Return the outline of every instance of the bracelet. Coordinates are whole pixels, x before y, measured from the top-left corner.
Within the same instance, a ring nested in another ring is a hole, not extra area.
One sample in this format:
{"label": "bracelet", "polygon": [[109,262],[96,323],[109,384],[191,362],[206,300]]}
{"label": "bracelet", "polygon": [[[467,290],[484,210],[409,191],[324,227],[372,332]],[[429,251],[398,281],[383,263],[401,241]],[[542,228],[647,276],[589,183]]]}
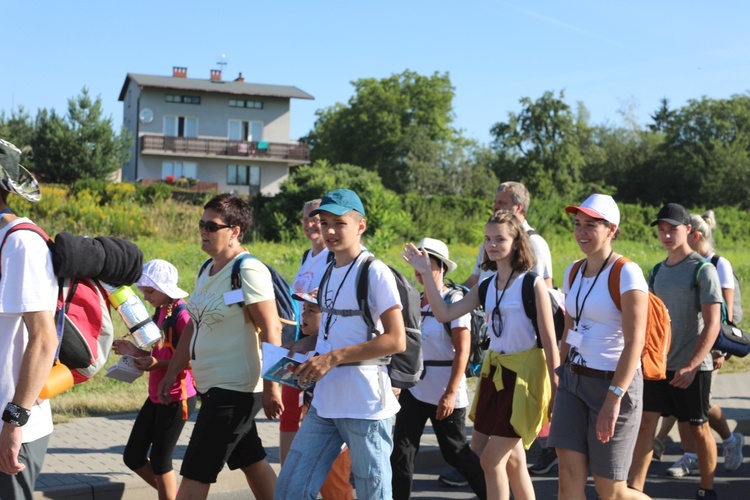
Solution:
{"label": "bracelet", "polygon": [[26,409],[11,402],[9,402],[6,407],[2,415],[2,421],[18,427],[25,425],[28,421],[31,414],[31,410]]}

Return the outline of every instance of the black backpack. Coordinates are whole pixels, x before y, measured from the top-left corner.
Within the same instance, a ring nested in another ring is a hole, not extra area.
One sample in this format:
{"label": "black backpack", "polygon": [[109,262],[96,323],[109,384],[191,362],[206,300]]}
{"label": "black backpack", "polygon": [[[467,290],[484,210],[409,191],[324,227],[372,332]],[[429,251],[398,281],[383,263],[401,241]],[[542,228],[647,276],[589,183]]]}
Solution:
{"label": "black backpack", "polygon": [[[471,340],[470,354],[465,372],[466,377],[478,377],[480,373],[483,360],[487,349],[489,345],[489,338],[487,330],[487,325],[485,321],[483,304],[470,312],[471,326],[470,324]],[[469,292],[468,288],[462,285],[456,284],[449,280],[447,284],[450,290],[446,295],[444,299],[447,305],[453,302],[453,297],[457,295],[464,296]],[[452,360],[430,360],[424,362],[424,366],[452,366]],[[450,322],[444,322],[446,332],[450,338],[452,334]],[[420,316],[434,316],[431,310],[427,312],[422,311]]]}
{"label": "black backpack", "polygon": [[[339,366],[372,365],[387,365],[393,388],[407,389],[413,387],[420,380],[423,368],[420,321],[421,302],[419,293],[413,284],[397,270],[388,266],[395,278],[402,306],[401,310],[405,328],[407,345],[405,351],[383,358],[351,363],[345,363]],[[361,316],[368,327],[368,340],[372,339],[377,332],[367,304],[369,277],[369,270],[372,264],[377,259],[371,253],[365,257],[358,274],[356,288],[356,296],[359,310],[343,310],[327,308],[322,304],[321,298],[322,294],[318,294],[318,301],[322,312],[343,316]],[[321,280],[319,289],[323,289],[330,276],[333,265],[329,265]]]}
{"label": "black backpack", "polygon": [[[542,344],[539,335],[536,304],[534,290],[534,282],[538,275],[532,271],[528,271],[524,277],[522,284],[522,300],[526,315],[532,323],[536,334],[537,342],[537,347],[542,348]],[[553,316],[553,321],[556,339],[560,341],[564,330],[565,316],[565,312],[560,306],[550,290],[548,288]],[[485,303],[488,288],[491,283],[492,277],[488,277],[480,284],[479,295],[482,304]]]}
{"label": "black backpack", "polygon": [[[282,325],[281,343],[284,344],[295,340],[299,338],[299,326],[297,321],[300,316],[300,306],[298,301],[292,299],[292,288],[286,280],[270,265],[264,264],[268,269],[271,275],[278,315]],[[243,261],[249,258],[256,259],[258,258],[248,253],[243,253],[236,258],[233,265],[231,276],[231,290],[241,289],[240,269]],[[198,274],[199,277],[207,268],[214,259],[209,258],[201,267]],[[245,304],[240,301],[237,305],[241,307]]]}

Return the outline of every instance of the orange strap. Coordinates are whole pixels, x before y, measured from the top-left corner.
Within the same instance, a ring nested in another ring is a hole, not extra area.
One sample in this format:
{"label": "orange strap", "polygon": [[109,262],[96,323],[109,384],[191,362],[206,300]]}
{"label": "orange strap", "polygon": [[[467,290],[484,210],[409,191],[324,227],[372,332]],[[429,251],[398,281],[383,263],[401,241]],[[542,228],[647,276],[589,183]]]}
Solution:
{"label": "orange strap", "polygon": [[[622,268],[627,262],[631,262],[631,260],[621,255],[613,264],[612,268],[609,275],[608,286],[611,297],[618,310],[621,310],[620,279],[620,276]],[[571,287],[579,271],[581,266],[586,259],[582,259],[573,263],[569,276],[569,288]]]}

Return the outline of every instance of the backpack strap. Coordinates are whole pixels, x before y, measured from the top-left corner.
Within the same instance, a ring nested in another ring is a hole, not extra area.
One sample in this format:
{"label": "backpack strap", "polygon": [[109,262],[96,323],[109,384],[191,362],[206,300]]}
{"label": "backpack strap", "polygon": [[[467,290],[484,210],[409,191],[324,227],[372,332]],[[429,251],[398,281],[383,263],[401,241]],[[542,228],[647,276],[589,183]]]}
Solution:
{"label": "backpack strap", "polygon": [[534,283],[538,275],[532,271],[528,271],[523,278],[522,287],[522,300],[525,313],[531,322],[533,326],[536,336],[537,347],[542,348],[541,340],[540,340],[537,317],[536,299],[535,296]]}
{"label": "backpack strap", "polygon": [[[44,230],[40,227],[33,223],[29,222],[21,222],[8,229],[0,245],[0,252],[1,252],[9,236],[13,233],[19,230],[28,230],[33,232],[37,234],[42,237],[45,242],[50,250],[54,247],[54,243]],[[2,276],[1,269],[0,271],[0,277]]]}
{"label": "backpack strap", "polygon": [[[328,282],[334,266],[333,263],[333,259],[330,260],[318,286],[319,293],[317,295],[317,299],[318,305],[322,313],[332,314],[344,317],[360,316],[364,317],[365,314],[363,308],[357,309],[339,309],[326,307],[323,302],[323,296],[320,292]],[[358,305],[360,302],[358,299]]]}
{"label": "backpack strap", "polygon": [[[699,278],[703,268],[709,265],[712,265],[712,262],[708,260],[702,260],[696,265],[693,282],[690,287],[695,290],[696,301],[696,305],[699,311],[701,308],[700,297],[700,293]],[[722,298],[722,315],[725,316],[726,315],[724,311],[725,305]]]}
{"label": "backpack strap", "polygon": [[621,271],[623,267],[627,262],[631,262],[631,260],[621,255],[613,264],[610,272],[608,284],[610,295],[615,305],[620,312],[621,310],[621,298],[620,289]]}
{"label": "backpack strap", "polygon": [[718,254],[714,254],[711,258],[710,261],[714,266],[714,267],[718,268],[718,264],[720,256]]}
{"label": "backpack strap", "polygon": [[311,251],[310,247],[303,252],[301,260],[300,265],[304,264],[305,260]]}
{"label": "backpack strap", "polygon": [[489,286],[490,286],[493,277],[488,277],[483,280],[479,285],[478,291],[480,302],[480,307],[484,310],[487,295]]}
{"label": "backpack strap", "polygon": [[369,270],[372,264],[376,259],[372,254],[368,254],[361,266],[358,274],[356,292],[357,302],[360,308],[364,320],[368,327],[368,340],[371,339],[374,332],[374,322],[368,306],[368,302]]}
{"label": "backpack strap", "polygon": [[[181,303],[177,307],[173,308],[171,315],[165,318],[164,322],[162,323],[161,328],[165,335],[165,341],[164,346],[169,347],[173,354],[179,342],[179,337],[175,335],[175,330],[178,318],[183,311],[188,307],[185,303]],[[156,320],[161,309],[160,307],[154,314],[154,321]]]}
{"label": "backpack strap", "polygon": [[569,275],[569,289],[571,288],[580,269],[583,263],[586,259],[581,259],[579,260],[574,262],[572,265]]}
{"label": "backpack strap", "polygon": [[202,274],[208,267],[213,261],[213,260],[211,257],[204,262],[199,270],[198,275],[196,276],[200,277]]}

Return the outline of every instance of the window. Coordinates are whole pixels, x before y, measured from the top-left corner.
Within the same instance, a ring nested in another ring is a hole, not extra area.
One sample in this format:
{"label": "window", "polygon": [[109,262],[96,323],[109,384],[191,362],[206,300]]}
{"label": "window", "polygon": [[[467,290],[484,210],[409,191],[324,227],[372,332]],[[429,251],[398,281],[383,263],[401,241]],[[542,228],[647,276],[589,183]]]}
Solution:
{"label": "window", "polygon": [[182,177],[197,179],[197,163],[193,162],[169,161],[162,162],[162,172],[161,179],[164,180],[169,176],[173,176],[176,180]]}
{"label": "window", "polygon": [[251,187],[250,194],[258,194],[260,190],[260,166],[236,165],[228,165],[227,172],[227,185],[247,185]]}
{"label": "window", "polygon": [[177,103],[200,105],[201,103],[201,97],[197,96],[175,95],[168,94],[164,97],[166,102]]}
{"label": "window", "polygon": [[229,107],[245,108],[254,109],[263,109],[263,101],[245,100],[229,99]]}
{"label": "window", "polygon": [[198,119],[194,117],[170,116],[165,116],[164,121],[164,136],[195,138],[198,137]]}
{"label": "window", "polygon": [[229,140],[240,141],[263,141],[263,122],[255,122],[235,120],[229,120],[229,131],[228,136]]}

